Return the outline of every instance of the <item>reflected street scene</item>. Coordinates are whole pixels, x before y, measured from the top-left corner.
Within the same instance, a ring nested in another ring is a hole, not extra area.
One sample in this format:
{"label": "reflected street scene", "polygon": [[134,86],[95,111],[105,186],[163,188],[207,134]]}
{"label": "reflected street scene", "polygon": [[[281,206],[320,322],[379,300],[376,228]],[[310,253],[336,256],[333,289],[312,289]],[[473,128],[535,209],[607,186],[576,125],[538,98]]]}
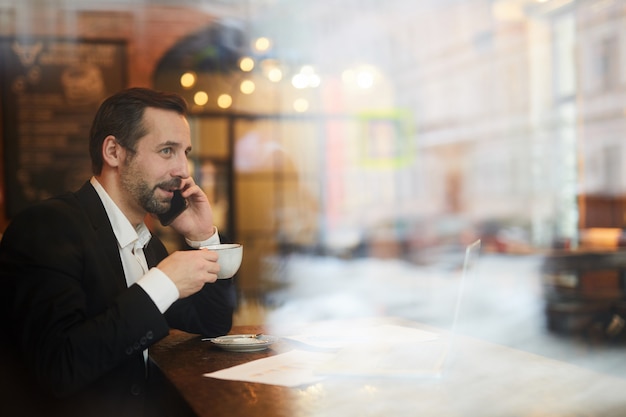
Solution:
{"label": "reflected street scene", "polygon": [[[535,351],[576,360],[578,354],[610,371],[616,365],[604,348],[620,354],[625,337],[625,287],[623,239],[625,177],[621,162],[625,151],[621,139],[625,129],[622,58],[625,43],[621,29],[626,5],[623,1],[558,1],[504,0],[396,1],[382,3],[369,1],[308,2],[274,1],[269,8],[249,2],[252,18],[249,27],[225,27],[229,40],[242,39],[232,70],[198,75],[241,82],[230,103],[235,159],[233,170],[237,233],[250,249],[241,274],[243,301],[275,321],[332,319],[362,315],[397,315],[435,324],[445,319],[446,287],[454,294],[455,282],[446,278],[461,271],[464,247],[476,239],[481,239],[481,274],[460,318],[473,335]],[[210,119],[210,103],[198,111],[199,128]]]}
{"label": "reflected street scene", "polygon": [[[188,101],[192,148],[188,170],[209,198],[219,232],[244,246],[244,256],[236,280],[238,295],[234,326],[264,326],[266,333],[323,350],[350,348],[319,372],[338,378],[296,388],[293,415],[330,417],[398,415],[487,416],[626,416],[626,140],[626,0],[267,0],[23,1],[0,0],[0,92],[5,156],[6,221],[19,204],[49,196],[50,181],[63,174],[71,185],[82,165],[60,156],[82,136],[82,118],[96,100],[127,83],[178,93]],[[443,335],[436,346],[439,385],[418,382],[411,341],[420,346],[434,333]],[[166,226],[149,224],[171,251],[185,246]],[[54,113],[65,117],[61,126],[50,121]],[[352,404],[372,404],[370,415]],[[353,376],[377,376],[366,384]],[[423,392],[418,409],[411,397]],[[381,376],[381,366],[398,372]]]}
{"label": "reflected street scene", "polygon": [[[626,6],[624,0],[593,1],[519,0],[420,0],[308,2],[280,1],[247,2],[247,23],[224,19],[221,24],[183,39],[162,60],[155,74],[156,85],[179,91],[195,104],[193,124],[201,154],[197,164],[206,164],[219,142],[234,161],[221,172],[233,182],[223,197],[236,212],[225,224],[246,246],[246,255],[238,278],[242,297],[237,321],[260,322],[279,328],[310,325],[327,320],[391,316],[448,328],[458,311],[457,332],[610,373],[623,376],[626,306],[625,174],[621,162],[626,152],[621,138],[626,130],[623,59],[626,43],[622,29]],[[461,309],[455,309],[466,246],[480,239],[479,272],[463,293]],[[215,45],[215,55],[202,54],[207,43]]]}

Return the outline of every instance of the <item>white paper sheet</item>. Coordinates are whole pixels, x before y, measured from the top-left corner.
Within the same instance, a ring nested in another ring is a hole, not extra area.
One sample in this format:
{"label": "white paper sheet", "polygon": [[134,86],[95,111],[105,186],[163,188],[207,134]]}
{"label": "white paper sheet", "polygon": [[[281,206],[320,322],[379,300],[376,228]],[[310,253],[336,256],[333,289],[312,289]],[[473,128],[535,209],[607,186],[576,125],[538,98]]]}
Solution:
{"label": "white paper sheet", "polygon": [[211,377],[220,379],[253,382],[291,387],[314,383],[322,380],[325,377],[314,374],[314,370],[321,364],[331,359],[333,354],[322,352],[314,352],[298,350],[293,350],[288,352],[238,365],[233,367],[210,373],[204,374],[205,377]]}
{"label": "white paper sheet", "polygon": [[317,329],[314,333],[284,337],[315,347],[330,347],[339,348],[338,352],[316,352],[298,349],[207,374],[203,376],[229,380],[244,381],[291,387],[314,383],[323,379],[325,374],[355,374],[366,373],[381,374],[398,372],[396,368],[411,368],[417,366],[417,360],[421,357],[420,366],[432,367],[440,361],[423,350],[441,337],[437,333],[393,324],[383,324],[374,326],[357,328],[343,325],[344,332],[340,333],[331,331],[327,328]]}

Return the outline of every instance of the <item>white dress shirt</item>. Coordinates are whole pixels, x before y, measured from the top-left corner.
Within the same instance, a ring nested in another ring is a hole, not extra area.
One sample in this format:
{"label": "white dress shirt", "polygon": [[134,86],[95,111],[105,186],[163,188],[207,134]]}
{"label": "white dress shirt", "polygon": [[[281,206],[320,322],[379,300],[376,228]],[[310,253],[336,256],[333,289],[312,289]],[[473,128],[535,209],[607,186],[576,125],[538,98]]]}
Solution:
{"label": "white dress shirt", "polygon": [[[102,201],[116,237],[125,275],[127,286],[137,283],[151,298],[159,309],[163,313],[180,297],[177,287],[165,273],[155,267],[148,269],[143,249],[148,243],[152,237],[147,225],[143,222],[135,228],[110,197],[96,178],[92,177],[90,181]],[[215,227],[215,233],[207,240],[200,242],[186,240],[188,245],[195,248],[220,243],[219,236]]]}

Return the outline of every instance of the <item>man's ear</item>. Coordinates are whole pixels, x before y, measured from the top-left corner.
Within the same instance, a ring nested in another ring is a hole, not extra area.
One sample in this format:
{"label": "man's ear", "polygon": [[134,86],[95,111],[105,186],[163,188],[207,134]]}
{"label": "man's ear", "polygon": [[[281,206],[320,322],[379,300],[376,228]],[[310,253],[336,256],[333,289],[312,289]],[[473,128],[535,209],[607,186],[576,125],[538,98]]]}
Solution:
{"label": "man's ear", "polygon": [[114,136],[110,135],[104,139],[102,147],[103,159],[106,164],[113,167],[117,167],[121,164],[123,156],[123,149],[119,144]]}

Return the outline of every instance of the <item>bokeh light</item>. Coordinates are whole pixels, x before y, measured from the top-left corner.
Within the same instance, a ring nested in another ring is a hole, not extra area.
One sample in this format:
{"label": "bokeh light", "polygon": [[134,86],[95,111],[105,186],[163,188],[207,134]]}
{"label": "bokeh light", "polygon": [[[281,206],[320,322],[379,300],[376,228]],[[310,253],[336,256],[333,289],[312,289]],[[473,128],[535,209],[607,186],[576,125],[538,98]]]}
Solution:
{"label": "bokeh light", "polygon": [[255,91],[256,87],[255,83],[253,81],[249,80],[245,80],[241,82],[240,87],[240,91],[244,94],[251,94]]}
{"label": "bokeh light", "polygon": [[194,103],[199,106],[203,106],[207,104],[209,99],[209,97],[207,93],[203,91],[199,91],[194,94]]}
{"label": "bokeh light", "polygon": [[186,88],[190,88],[194,86],[197,78],[195,73],[191,72],[185,72],[180,78],[180,83],[182,87]]}
{"label": "bokeh light", "polygon": [[217,98],[217,103],[220,108],[225,109],[230,108],[232,104],[232,97],[228,94],[222,94]]}
{"label": "bokeh light", "polygon": [[244,57],[240,60],[239,65],[241,70],[245,72],[249,72],[253,70],[255,66],[255,64],[254,60],[250,57]]}

